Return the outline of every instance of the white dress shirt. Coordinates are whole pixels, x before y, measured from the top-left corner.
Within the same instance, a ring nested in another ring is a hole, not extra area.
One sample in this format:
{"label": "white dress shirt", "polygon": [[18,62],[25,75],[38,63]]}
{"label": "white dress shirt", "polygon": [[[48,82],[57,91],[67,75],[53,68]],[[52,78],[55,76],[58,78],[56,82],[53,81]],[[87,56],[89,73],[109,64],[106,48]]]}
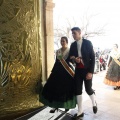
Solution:
{"label": "white dress shirt", "polygon": [[77,41],[77,47],[78,53],[78,57],[82,57],[81,50],[83,40],[81,39]]}
{"label": "white dress shirt", "polygon": [[78,57],[81,57],[81,63],[84,65],[82,58],[82,56],[81,49],[83,40],[81,39],[77,41],[77,47],[78,53]]}

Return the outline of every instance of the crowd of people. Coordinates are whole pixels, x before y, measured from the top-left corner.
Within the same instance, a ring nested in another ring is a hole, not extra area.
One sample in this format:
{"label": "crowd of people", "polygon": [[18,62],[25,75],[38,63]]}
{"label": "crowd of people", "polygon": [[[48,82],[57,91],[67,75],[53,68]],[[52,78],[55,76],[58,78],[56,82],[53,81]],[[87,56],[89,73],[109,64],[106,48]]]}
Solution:
{"label": "crowd of people", "polygon": [[108,49],[101,51],[98,49],[98,50],[93,52],[95,52],[95,66],[94,73],[97,73],[103,70],[106,70],[108,60],[109,56],[111,50],[110,49],[106,50]]}

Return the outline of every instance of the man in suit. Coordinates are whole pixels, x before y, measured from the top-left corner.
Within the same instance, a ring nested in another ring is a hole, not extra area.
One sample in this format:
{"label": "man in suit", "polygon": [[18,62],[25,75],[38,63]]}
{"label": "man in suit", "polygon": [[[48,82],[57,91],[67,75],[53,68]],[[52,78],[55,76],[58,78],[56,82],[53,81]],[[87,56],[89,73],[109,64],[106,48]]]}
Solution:
{"label": "man in suit", "polygon": [[75,41],[71,44],[69,56],[70,61],[76,64],[75,75],[74,77],[75,81],[75,91],[77,98],[78,109],[78,113],[74,116],[76,120],[83,117],[84,115],[83,111],[82,110],[82,90],[83,82],[84,80],[85,88],[85,89],[87,93],[90,97],[92,102],[93,107],[93,111],[96,115],[97,111],[97,105],[95,99],[95,93],[93,89],[92,88],[92,79],[94,71],[95,60],[95,56],[92,44],[90,41],[83,38],[82,39],[81,33],[81,29],[79,27],[75,27],[71,29],[73,37]]}

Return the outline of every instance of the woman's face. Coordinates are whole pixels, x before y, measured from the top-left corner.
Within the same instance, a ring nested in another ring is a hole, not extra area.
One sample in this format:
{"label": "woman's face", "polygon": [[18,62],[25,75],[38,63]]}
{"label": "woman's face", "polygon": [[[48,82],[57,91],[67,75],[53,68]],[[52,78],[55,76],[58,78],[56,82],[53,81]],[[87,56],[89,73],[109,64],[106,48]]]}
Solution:
{"label": "woman's face", "polygon": [[116,50],[117,50],[117,46],[115,45],[113,45],[113,49]]}
{"label": "woman's face", "polygon": [[61,46],[63,47],[67,47],[68,44],[67,43],[65,39],[63,38],[61,38]]}

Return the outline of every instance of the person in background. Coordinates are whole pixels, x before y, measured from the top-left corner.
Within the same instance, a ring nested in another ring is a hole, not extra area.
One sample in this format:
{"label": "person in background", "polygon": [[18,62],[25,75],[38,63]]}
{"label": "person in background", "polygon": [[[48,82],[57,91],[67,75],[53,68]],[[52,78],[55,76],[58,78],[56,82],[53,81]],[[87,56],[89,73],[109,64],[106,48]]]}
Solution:
{"label": "person in background", "polygon": [[103,67],[103,70],[106,70],[106,62],[102,55],[101,55],[99,59],[100,65],[100,70],[101,72]]}
{"label": "person in background", "polygon": [[100,65],[99,64],[99,56],[97,52],[95,52],[95,64],[94,73],[95,75],[98,71],[99,72]]}
{"label": "person in background", "polygon": [[114,44],[113,49],[110,54],[109,62],[108,63],[108,67],[109,67],[105,78],[104,81],[104,83],[111,86],[115,86],[114,89],[115,90],[120,89],[120,52],[118,50],[118,45],[116,44]]}

